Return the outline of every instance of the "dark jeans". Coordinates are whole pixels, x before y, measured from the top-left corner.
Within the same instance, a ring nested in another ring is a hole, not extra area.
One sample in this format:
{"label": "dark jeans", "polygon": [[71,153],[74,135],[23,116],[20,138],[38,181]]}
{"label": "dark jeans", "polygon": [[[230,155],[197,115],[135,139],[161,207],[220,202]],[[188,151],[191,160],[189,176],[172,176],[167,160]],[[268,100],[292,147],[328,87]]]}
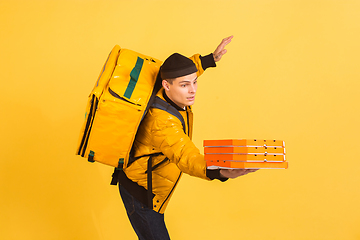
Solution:
{"label": "dark jeans", "polygon": [[127,212],[128,217],[132,225],[132,226],[140,240],[170,240],[170,239],[164,220],[164,215],[156,212],[150,209],[145,205],[133,197],[124,187],[119,184],[119,188],[120,194]]}

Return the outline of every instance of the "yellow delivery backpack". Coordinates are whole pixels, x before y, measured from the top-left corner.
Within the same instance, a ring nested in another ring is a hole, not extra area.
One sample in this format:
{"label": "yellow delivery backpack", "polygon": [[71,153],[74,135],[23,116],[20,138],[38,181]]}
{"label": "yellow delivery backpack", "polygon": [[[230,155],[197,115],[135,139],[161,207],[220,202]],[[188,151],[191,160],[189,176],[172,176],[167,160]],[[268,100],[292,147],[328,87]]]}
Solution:
{"label": "yellow delivery backpack", "polygon": [[156,80],[162,62],[158,60],[127,49],[121,49],[117,44],[111,52],[89,97],[85,115],[85,121],[82,127],[76,154],[86,158],[91,162],[95,161],[121,169],[126,168],[128,164],[131,149],[139,126],[149,107],[155,99],[156,92],[161,88],[161,79]]}

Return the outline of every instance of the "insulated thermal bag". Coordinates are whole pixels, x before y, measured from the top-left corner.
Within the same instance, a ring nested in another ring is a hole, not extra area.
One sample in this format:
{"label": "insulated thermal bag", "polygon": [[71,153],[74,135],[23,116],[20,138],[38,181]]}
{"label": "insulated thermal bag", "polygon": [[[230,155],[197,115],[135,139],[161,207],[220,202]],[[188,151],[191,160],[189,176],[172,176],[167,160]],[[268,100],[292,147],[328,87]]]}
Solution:
{"label": "insulated thermal bag", "polygon": [[82,127],[76,154],[86,158],[92,162],[96,161],[105,164],[121,169],[125,168],[128,164],[131,149],[140,123],[154,99],[157,91],[161,88],[161,80],[157,79],[158,72],[162,62],[154,58],[126,49],[121,49],[117,44],[109,55],[107,60],[93,89],[89,96],[85,116],[85,120]]}

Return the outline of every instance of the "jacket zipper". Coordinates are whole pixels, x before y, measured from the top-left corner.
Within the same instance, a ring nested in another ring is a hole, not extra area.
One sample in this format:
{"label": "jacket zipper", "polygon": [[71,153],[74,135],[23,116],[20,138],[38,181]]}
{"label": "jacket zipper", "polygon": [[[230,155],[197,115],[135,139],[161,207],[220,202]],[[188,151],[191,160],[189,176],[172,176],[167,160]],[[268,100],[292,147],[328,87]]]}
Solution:
{"label": "jacket zipper", "polygon": [[181,176],[182,172],[181,171],[173,187],[168,195],[162,204],[158,211],[159,213],[161,209],[165,203],[165,201],[166,203],[169,197],[170,197],[178,182]]}
{"label": "jacket zipper", "polygon": [[189,115],[188,111],[186,111],[187,117],[187,131],[188,129],[187,133],[190,138],[190,132],[189,119]]}

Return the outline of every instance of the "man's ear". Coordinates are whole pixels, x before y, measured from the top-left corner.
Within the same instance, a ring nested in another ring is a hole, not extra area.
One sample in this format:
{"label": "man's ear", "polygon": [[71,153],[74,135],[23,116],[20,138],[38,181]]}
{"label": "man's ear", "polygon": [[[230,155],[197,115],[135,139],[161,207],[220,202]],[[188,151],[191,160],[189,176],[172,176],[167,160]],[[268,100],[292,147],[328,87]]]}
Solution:
{"label": "man's ear", "polygon": [[169,91],[170,88],[169,84],[170,85],[168,81],[164,80],[162,80],[162,85],[165,90]]}

